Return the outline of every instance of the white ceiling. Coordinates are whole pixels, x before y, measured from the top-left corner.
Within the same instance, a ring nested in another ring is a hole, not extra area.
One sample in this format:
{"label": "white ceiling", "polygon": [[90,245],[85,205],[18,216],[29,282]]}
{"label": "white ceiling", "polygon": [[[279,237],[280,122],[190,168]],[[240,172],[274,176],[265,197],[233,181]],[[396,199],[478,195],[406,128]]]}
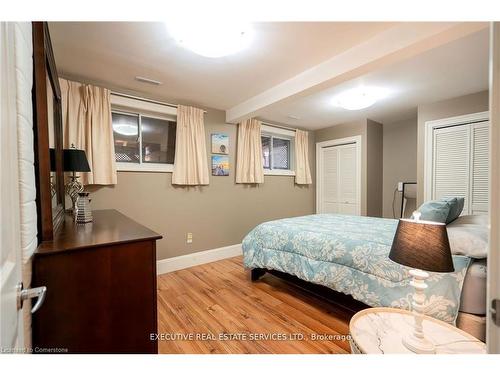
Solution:
{"label": "white ceiling", "polygon": [[[382,123],[405,119],[415,114],[417,105],[434,102],[488,89],[488,57],[489,37],[488,28],[466,37],[431,50],[405,61],[381,69],[306,97],[286,103],[278,103],[259,111],[259,117],[272,122],[286,123],[311,129],[315,129],[364,118],[369,118]],[[332,105],[332,97],[345,90],[362,85],[386,88],[391,93],[385,98],[365,110],[349,111]],[[288,115],[297,116],[300,120],[290,119]]]}
{"label": "white ceiling", "polygon": [[[357,44],[390,27],[390,23],[336,23],[330,22],[302,23],[254,23],[255,34],[252,45],[246,51],[220,59],[205,58],[182,48],[169,36],[163,23],[115,22],[51,22],[49,26],[57,67],[63,76],[85,79],[131,90],[148,93],[153,97],[192,103],[225,110],[303,71]],[[141,76],[164,82],[157,87],[135,81],[134,76]]]}
{"label": "white ceiling", "polygon": [[[352,75],[342,81],[324,80],[323,84],[314,83],[315,90],[302,90],[303,95],[288,95],[288,100],[276,99],[247,111],[253,115],[269,121],[315,129],[348,121],[368,117],[381,122],[393,121],[414,114],[417,105],[475,92],[486,89],[488,80],[488,33],[483,26],[418,23],[409,24],[371,23],[255,23],[255,39],[249,49],[235,55],[219,59],[204,58],[181,48],[171,39],[162,23],[65,22],[49,24],[57,67],[62,76],[105,85],[112,89],[141,94],[154,99],[195,104],[225,110],[245,108],[246,104],[263,94],[273,97],[273,89],[280,89],[287,80],[295,87],[293,79],[312,76],[316,69],[325,71],[323,62],[339,60],[347,67],[352,59]],[[331,106],[331,98],[338,92],[361,84],[385,87],[392,90],[390,96],[366,110],[358,111],[346,111]],[[376,54],[382,40],[393,42],[396,37],[401,39],[398,60],[392,59],[389,53],[384,65]],[[353,61],[367,51],[371,52],[375,63],[366,64],[370,69],[356,69]],[[164,82],[159,87],[135,81],[134,76],[141,76]],[[404,48],[412,41],[413,55]],[[297,116],[299,120],[290,119],[288,115]],[[416,38],[419,31],[423,37]]]}

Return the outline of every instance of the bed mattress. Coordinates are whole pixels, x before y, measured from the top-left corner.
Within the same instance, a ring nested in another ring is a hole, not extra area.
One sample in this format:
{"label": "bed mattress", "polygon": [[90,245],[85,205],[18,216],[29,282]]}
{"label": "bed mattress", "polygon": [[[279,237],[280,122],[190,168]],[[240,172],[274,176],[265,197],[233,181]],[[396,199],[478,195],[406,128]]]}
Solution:
{"label": "bed mattress", "polygon": [[[352,296],[356,299],[370,306],[383,306],[409,309],[414,291],[410,284],[411,278],[408,268],[392,262],[388,257],[397,225],[398,220],[356,216],[329,214],[319,214],[271,221],[259,225],[246,236],[242,244],[245,267],[272,269],[291,274],[310,282],[326,286],[332,289]],[[463,281],[470,259],[464,256],[453,256],[455,272],[449,273],[431,273],[426,292],[426,314],[454,325],[458,312]]]}
{"label": "bed mattress", "polygon": [[461,298],[460,311],[471,314],[482,315],[486,315],[486,288],[487,276],[486,272],[487,268],[486,259],[472,261],[467,271],[464,281]]}

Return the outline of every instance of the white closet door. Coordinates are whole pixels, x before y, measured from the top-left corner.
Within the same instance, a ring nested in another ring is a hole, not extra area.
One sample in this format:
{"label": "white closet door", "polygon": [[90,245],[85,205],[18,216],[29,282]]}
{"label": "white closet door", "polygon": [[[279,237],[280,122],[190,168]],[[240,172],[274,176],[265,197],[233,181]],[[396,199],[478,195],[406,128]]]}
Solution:
{"label": "white closet door", "polygon": [[470,177],[469,173],[470,167],[470,125],[461,125],[444,128],[435,129],[433,140],[433,189],[432,193],[433,199],[438,199],[451,196],[465,198],[464,213],[469,213],[469,191]]}
{"label": "white closet door", "polygon": [[322,188],[322,213],[339,213],[339,207],[338,174],[338,151],[336,147],[328,147],[322,149],[322,156],[323,166],[322,171],[323,175]]}
{"label": "white closet door", "polygon": [[338,175],[339,209],[339,213],[346,214],[356,214],[358,209],[357,194],[357,165],[356,154],[357,152],[355,143],[338,147],[338,167],[339,171]]}
{"label": "white closet door", "polygon": [[472,166],[471,179],[471,206],[470,208],[471,214],[484,214],[488,213],[489,158],[489,122],[480,122],[482,123],[473,124],[471,132],[472,138],[472,151],[471,162]]}
{"label": "white closet door", "polygon": [[320,213],[359,214],[358,181],[358,175],[357,144],[351,144],[323,147],[320,154],[321,164],[321,190]]}

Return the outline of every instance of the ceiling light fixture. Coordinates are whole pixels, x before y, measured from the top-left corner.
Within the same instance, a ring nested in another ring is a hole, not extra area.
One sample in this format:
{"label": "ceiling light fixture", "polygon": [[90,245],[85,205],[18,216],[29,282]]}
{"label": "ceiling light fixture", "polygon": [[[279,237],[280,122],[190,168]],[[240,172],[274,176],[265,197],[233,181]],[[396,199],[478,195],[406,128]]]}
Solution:
{"label": "ceiling light fixture", "polygon": [[115,132],[125,136],[136,136],[138,133],[137,125],[130,124],[124,123],[114,123],[112,126]]}
{"label": "ceiling light fixture", "polygon": [[375,87],[358,87],[346,91],[334,97],[333,101],[334,105],[348,110],[358,110],[370,107],[378,101],[386,97],[388,93],[386,89]]}
{"label": "ceiling light fixture", "polygon": [[171,36],[183,47],[190,50],[199,55],[211,58],[216,58],[234,54],[244,49],[252,42],[253,36],[253,29],[249,23],[233,21],[216,22],[212,21],[196,20],[196,22],[166,22],[167,29]]}

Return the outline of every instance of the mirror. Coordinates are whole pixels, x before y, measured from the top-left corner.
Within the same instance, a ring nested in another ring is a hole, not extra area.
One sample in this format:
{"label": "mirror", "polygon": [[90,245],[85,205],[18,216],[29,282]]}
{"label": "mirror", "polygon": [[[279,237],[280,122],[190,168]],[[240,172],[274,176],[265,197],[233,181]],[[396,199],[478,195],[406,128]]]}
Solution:
{"label": "mirror", "polygon": [[33,106],[34,122],[35,162],[37,193],[38,234],[39,242],[52,240],[54,232],[64,220],[64,196],[63,165],[61,97],[58,77],[51,45],[47,22],[32,22],[33,34],[33,69],[34,73],[33,92]]}

